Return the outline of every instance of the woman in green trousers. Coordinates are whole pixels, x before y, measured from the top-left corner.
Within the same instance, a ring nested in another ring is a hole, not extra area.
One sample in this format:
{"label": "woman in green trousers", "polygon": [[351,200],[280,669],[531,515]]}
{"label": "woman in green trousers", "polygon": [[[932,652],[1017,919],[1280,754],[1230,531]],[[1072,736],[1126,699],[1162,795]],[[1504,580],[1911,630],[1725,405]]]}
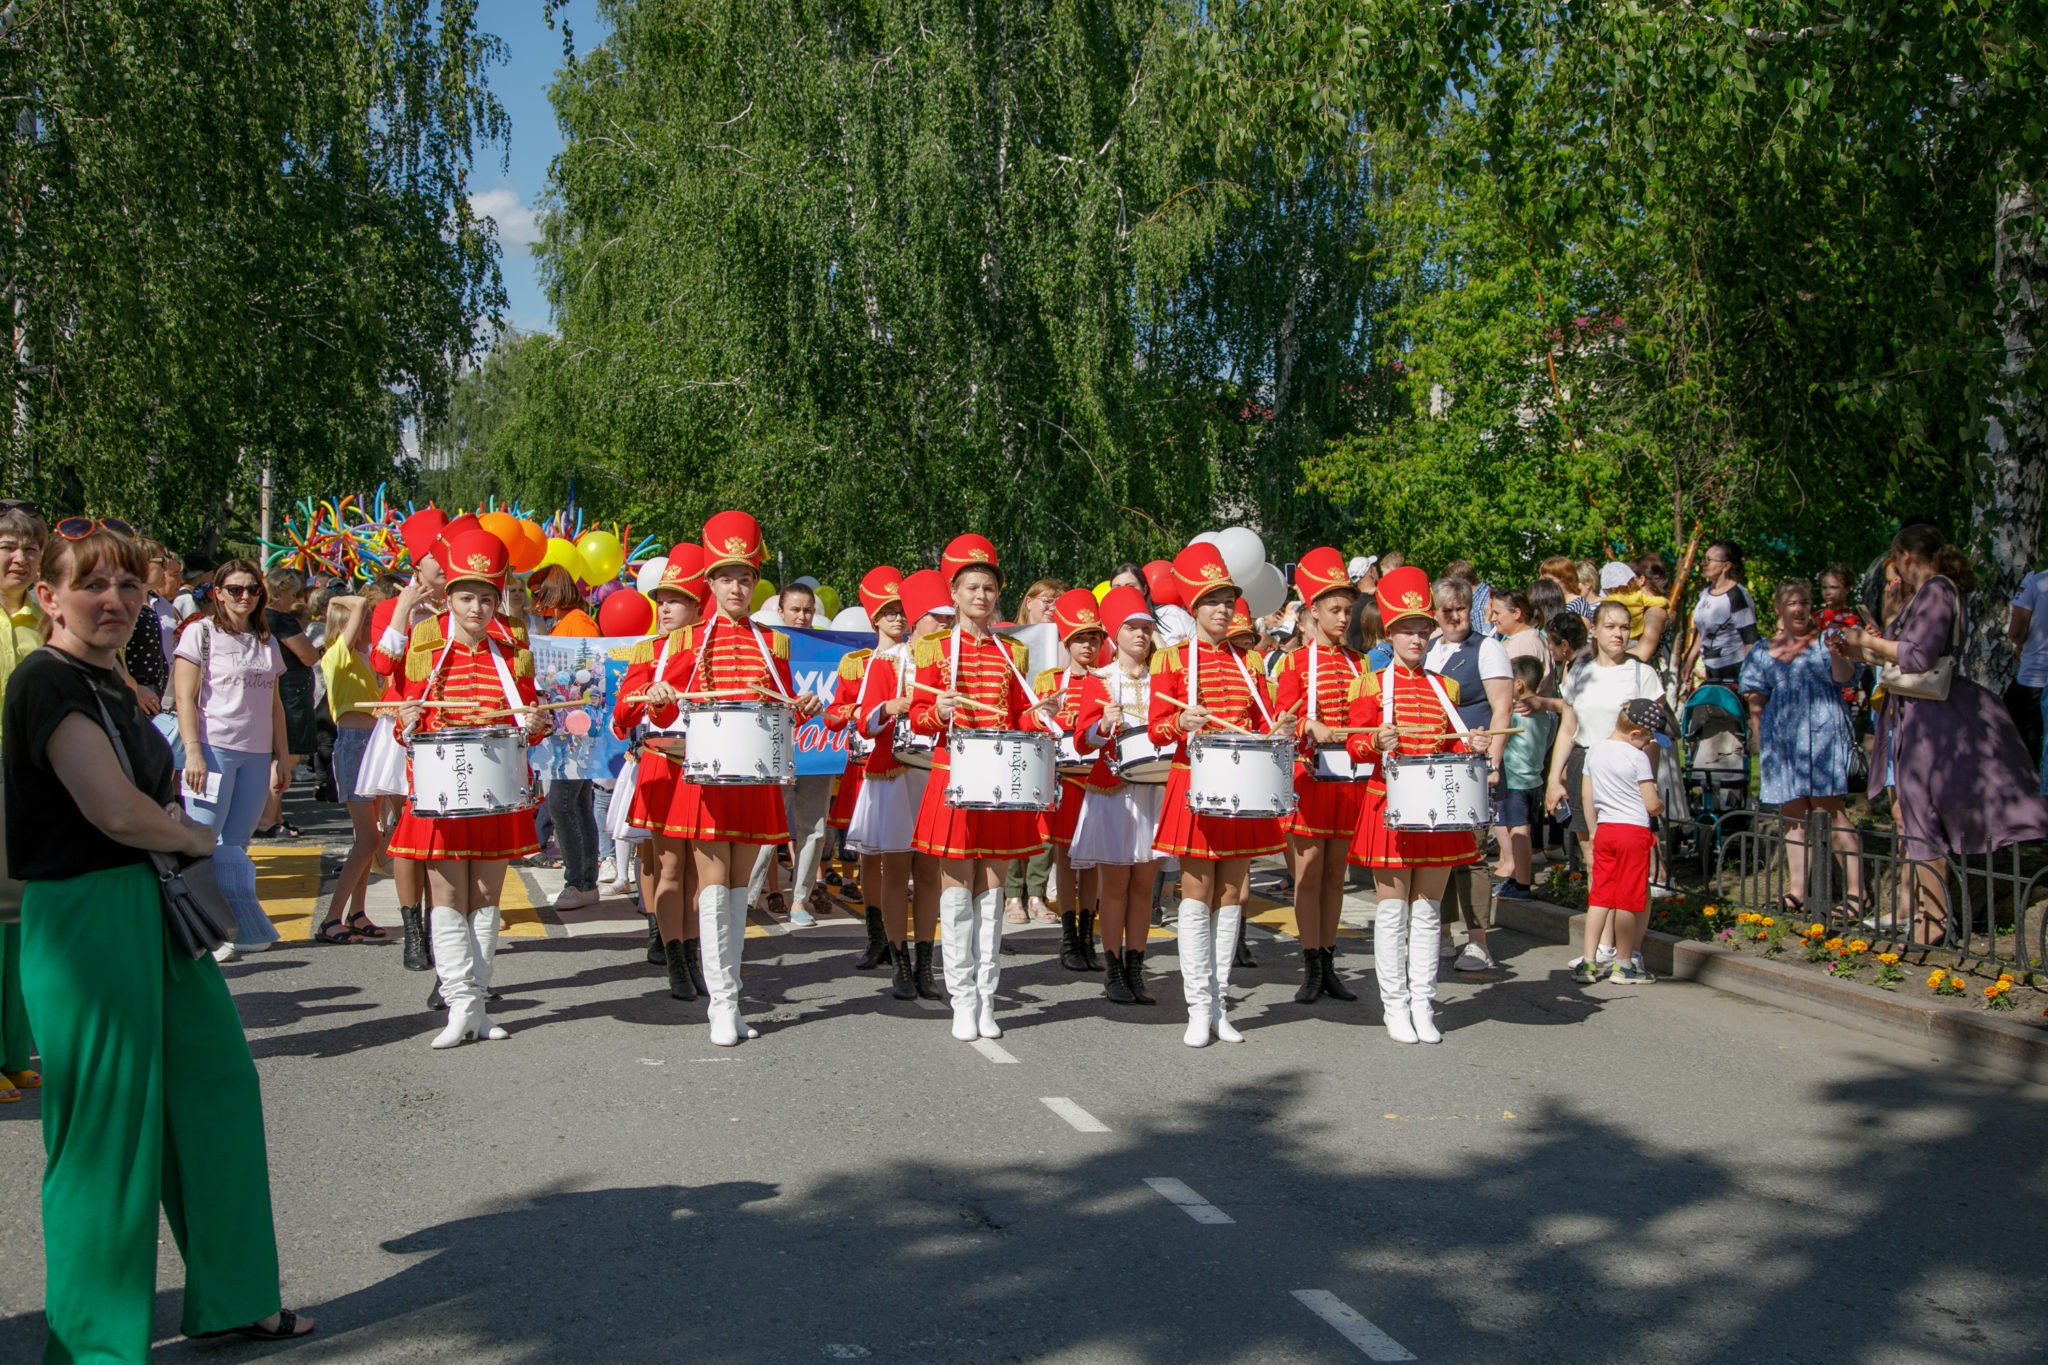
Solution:
{"label": "woman in green trousers", "polygon": [[[22,977],[30,1022],[42,1056],[47,1362],[146,1362],[150,1351],[160,1204],[187,1266],[182,1329],[189,1335],[297,1336],[311,1330],[311,1320],[281,1310],[258,1079],[231,997],[212,958],[188,959],[167,942],[160,895],[147,850],[205,856],[214,837],[177,808],[170,754],[116,671],[119,654],[144,603],[145,557],[124,525],[76,518],[61,522],[42,562],[36,595],[51,623],[49,646],[24,658],[8,681],[3,714],[7,844],[12,873],[24,883]],[[135,778],[128,780],[101,716],[110,717]]]}

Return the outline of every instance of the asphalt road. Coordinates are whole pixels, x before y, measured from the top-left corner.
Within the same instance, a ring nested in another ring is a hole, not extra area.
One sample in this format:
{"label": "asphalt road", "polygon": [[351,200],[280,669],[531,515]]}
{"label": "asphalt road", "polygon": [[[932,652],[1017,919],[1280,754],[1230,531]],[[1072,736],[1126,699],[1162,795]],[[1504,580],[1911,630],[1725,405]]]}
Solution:
{"label": "asphalt road", "polygon": [[[1343,960],[1366,1000],[1295,1007],[1292,946],[1263,936],[1236,1018],[1247,1043],[1184,1048],[1171,941],[1158,945],[1158,1008],[1110,1008],[1094,986],[1037,951],[1006,959],[1001,1051],[953,1042],[944,1009],[894,1003],[884,973],[855,973],[851,925],[748,940],[744,1002],[762,1038],[730,1051],[708,1045],[701,1006],[673,1003],[637,939],[598,932],[523,939],[499,961],[507,1041],[431,1053],[426,977],[400,971],[397,949],[290,944],[227,969],[263,1076],[286,1301],[316,1313],[321,1331],[295,1347],[185,1343],[175,1336],[179,1261],[165,1236],[158,1321],[161,1359],[385,1362],[788,1361],[1334,1362],[1353,1361],[2014,1361],[2048,1358],[2038,1229],[2048,1208],[2042,1137],[2048,1092],[1978,1076],[1891,1042],[1683,984],[1579,989],[1564,974],[1567,951],[1500,933],[1500,979],[1447,983],[1442,1047],[1397,1047],[1380,1028],[1362,945]],[[0,1362],[33,1361],[41,1348],[40,1131],[34,1099],[0,1109]]]}

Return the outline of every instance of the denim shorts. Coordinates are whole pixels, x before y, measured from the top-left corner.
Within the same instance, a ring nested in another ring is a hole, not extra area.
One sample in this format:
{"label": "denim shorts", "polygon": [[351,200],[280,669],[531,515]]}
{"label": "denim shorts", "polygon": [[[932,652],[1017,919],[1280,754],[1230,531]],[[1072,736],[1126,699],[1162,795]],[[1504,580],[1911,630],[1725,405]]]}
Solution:
{"label": "denim shorts", "polygon": [[332,768],[337,794],[343,803],[356,800],[355,791],[359,773],[374,727],[342,727],[337,729],[332,752]]}
{"label": "denim shorts", "polygon": [[1539,822],[1542,815],[1544,788],[1539,787],[1527,789],[1503,789],[1494,813],[1494,822],[1497,826],[1508,828],[1533,825]]}

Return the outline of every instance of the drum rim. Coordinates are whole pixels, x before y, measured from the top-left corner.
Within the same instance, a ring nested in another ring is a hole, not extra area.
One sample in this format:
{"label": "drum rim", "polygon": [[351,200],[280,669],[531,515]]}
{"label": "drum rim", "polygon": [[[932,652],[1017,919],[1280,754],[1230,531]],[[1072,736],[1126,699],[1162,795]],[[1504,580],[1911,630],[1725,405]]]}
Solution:
{"label": "drum rim", "polygon": [[794,714],[793,708],[785,703],[764,699],[756,701],[739,698],[710,700],[687,700],[676,703],[679,712],[685,715],[734,710],[752,712],[761,711],[780,712]]}
{"label": "drum rim", "polygon": [[947,730],[946,735],[949,745],[953,738],[966,736],[1011,739],[1027,739],[1052,743],[1058,738],[1049,732],[1040,730],[1021,730],[974,728],[963,728]]}
{"label": "drum rim", "polygon": [[414,736],[415,742],[424,741],[448,742],[452,740],[491,739],[523,735],[521,727],[514,725],[491,725],[441,728],[422,732]]}

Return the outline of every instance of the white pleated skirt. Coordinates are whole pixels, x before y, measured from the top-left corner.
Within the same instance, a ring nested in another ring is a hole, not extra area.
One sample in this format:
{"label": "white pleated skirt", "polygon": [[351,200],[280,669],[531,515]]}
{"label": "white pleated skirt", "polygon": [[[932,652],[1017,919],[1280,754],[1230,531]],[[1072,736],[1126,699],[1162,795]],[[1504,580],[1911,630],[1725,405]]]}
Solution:
{"label": "white pleated skirt", "polygon": [[1127,783],[1110,793],[1090,788],[1083,799],[1069,851],[1072,867],[1079,869],[1097,866],[1136,866],[1153,861],[1152,846],[1166,789],[1163,784]]}
{"label": "white pleated skirt", "polygon": [[624,760],[615,783],[608,811],[607,833],[615,842],[636,843],[652,838],[652,831],[632,825],[628,817],[637,785],[638,761],[636,756],[629,754]]}
{"label": "white pleated skirt", "polygon": [[373,727],[359,768],[354,799],[366,800],[382,796],[407,796],[409,792],[406,763],[406,749],[396,738],[394,718],[388,714],[379,718]]}
{"label": "white pleated skirt", "polygon": [[846,848],[857,855],[868,856],[909,852],[917,814],[929,775],[928,769],[904,768],[895,776],[878,779],[870,775],[863,780],[844,838]]}

